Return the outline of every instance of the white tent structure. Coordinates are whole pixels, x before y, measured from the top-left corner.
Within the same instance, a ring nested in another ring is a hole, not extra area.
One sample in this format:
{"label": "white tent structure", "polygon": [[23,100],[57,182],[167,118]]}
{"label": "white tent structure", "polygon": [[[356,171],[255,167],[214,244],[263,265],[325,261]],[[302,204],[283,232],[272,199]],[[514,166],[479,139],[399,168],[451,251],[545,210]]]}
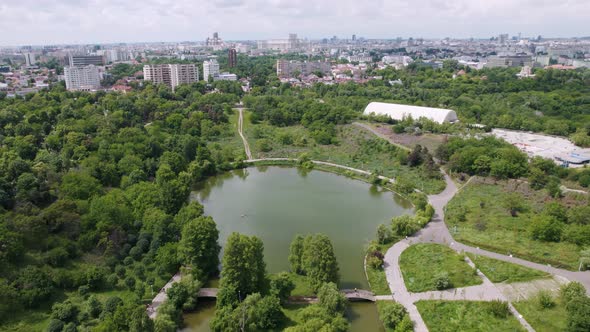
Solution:
{"label": "white tent structure", "polygon": [[403,120],[404,118],[411,117],[414,119],[418,119],[422,117],[429,119],[440,124],[447,122],[452,123],[458,121],[458,119],[455,111],[446,109],[416,106],[377,102],[370,102],[363,112],[364,115],[385,115],[395,120]]}

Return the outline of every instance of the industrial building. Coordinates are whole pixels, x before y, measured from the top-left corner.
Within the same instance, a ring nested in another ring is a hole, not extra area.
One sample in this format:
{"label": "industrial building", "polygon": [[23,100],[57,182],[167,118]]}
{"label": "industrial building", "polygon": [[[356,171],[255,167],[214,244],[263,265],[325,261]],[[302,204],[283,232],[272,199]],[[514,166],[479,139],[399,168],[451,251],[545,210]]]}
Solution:
{"label": "industrial building", "polygon": [[447,109],[435,108],[388,103],[376,102],[370,102],[363,112],[364,115],[384,115],[388,116],[394,120],[400,121],[411,116],[413,119],[426,118],[440,124],[445,123],[453,123],[458,121],[458,119],[455,111]]}

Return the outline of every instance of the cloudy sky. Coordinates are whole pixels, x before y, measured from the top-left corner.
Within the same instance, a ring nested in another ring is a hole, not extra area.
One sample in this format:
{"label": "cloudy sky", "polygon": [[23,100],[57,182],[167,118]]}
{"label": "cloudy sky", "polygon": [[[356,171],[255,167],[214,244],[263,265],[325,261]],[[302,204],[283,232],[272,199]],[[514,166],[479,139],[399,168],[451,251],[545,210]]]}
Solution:
{"label": "cloudy sky", "polygon": [[0,0],[0,45],[158,41],[202,40],[216,31],[226,40],[281,38],[292,32],[302,37],[319,38],[335,35],[349,39],[351,34],[372,38],[419,37],[488,37],[502,33],[514,35],[520,32],[525,36],[590,36],[590,0]]}

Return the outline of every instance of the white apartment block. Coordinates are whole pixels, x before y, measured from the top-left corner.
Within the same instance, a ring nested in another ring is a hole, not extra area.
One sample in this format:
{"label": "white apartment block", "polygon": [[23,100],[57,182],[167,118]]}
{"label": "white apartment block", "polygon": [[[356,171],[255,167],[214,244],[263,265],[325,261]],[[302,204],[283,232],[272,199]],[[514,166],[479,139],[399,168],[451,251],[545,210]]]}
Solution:
{"label": "white apartment block", "polygon": [[220,71],[219,63],[215,59],[211,59],[211,60],[203,62],[203,80],[208,81],[210,77],[214,77],[219,75]]}
{"label": "white apartment block", "polygon": [[30,67],[36,64],[37,63],[36,58],[34,53],[24,53],[25,62],[27,67]]}
{"label": "white apartment block", "polygon": [[64,74],[66,85],[67,90],[74,91],[87,91],[96,90],[100,88],[100,79],[99,72],[97,66],[92,65],[82,67],[68,66],[64,67]]}
{"label": "white apartment block", "polygon": [[144,80],[153,82],[155,84],[164,84],[170,87],[174,90],[179,84],[188,84],[196,82],[199,80],[199,74],[198,69],[195,64],[163,64],[161,65],[145,65],[143,68],[144,76]]}

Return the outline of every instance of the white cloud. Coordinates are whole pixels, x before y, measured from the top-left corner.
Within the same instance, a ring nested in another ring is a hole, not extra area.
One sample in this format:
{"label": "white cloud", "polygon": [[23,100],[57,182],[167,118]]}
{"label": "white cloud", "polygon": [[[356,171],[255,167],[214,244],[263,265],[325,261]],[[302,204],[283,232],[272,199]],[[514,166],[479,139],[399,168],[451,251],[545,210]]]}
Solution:
{"label": "white cloud", "polygon": [[0,44],[34,44],[145,41],[201,40],[217,30],[224,39],[257,39],[285,37],[290,31],[304,37],[317,38],[335,35],[346,37],[354,33],[360,36],[384,38],[394,38],[398,36],[431,37],[486,37],[502,33],[553,36],[577,36],[589,33],[587,15],[590,10],[590,1],[586,0],[486,0],[364,0],[176,0],[151,0],[135,1],[101,0],[0,0]]}

